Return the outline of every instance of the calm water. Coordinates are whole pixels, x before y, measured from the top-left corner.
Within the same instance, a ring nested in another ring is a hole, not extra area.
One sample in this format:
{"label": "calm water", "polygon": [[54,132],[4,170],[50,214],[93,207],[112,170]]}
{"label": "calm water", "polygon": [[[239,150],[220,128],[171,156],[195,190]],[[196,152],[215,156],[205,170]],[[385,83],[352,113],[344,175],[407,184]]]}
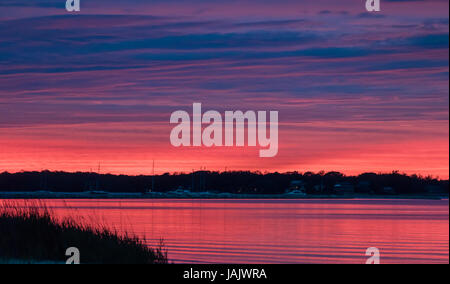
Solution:
{"label": "calm water", "polygon": [[449,263],[449,205],[448,200],[439,201],[435,200],[45,200],[46,204],[60,216],[75,215],[84,217],[86,222],[109,224],[119,230],[128,230],[145,237],[148,243],[153,245],[162,237],[165,241],[171,261],[178,263],[365,263],[365,252],[368,247],[377,247],[381,252],[381,263]]}

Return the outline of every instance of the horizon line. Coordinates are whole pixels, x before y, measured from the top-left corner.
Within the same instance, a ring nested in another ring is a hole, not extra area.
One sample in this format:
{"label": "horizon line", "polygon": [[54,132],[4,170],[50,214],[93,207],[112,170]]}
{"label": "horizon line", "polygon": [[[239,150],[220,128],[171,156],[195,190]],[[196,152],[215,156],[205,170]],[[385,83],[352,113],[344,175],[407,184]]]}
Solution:
{"label": "horizon line", "polygon": [[53,173],[61,173],[74,174],[78,173],[89,174],[105,175],[122,176],[134,177],[145,176],[162,176],[167,174],[172,176],[179,175],[189,175],[193,173],[203,172],[216,173],[222,174],[225,173],[237,173],[248,172],[248,173],[265,175],[270,174],[297,174],[304,175],[307,173],[311,173],[315,175],[325,175],[331,173],[339,173],[346,177],[357,177],[366,174],[386,175],[393,174],[397,174],[406,176],[411,177],[416,176],[424,179],[429,178],[441,181],[449,181],[449,178],[442,178],[438,175],[424,175],[415,173],[409,174],[405,172],[398,170],[393,170],[389,172],[381,172],[383,171],[373,172],[374,171],[361,172],[357,174],[348,174],[338,171],[325,171],[323,170],[315,172],[313,171],[270,171],[248,170],[227,170],[223,171],[217,170],[209,170],[205,169],[201,169],[190,172],[166,172],[158,174],[132,174],[116,173],[108,172],[102,173],[94,171],[79,171],[51,170],[47,169],[43,170],[25,170],[10,172],[7,170],[0,171],[0,175],[5,174],[38,173],[48,172]]}

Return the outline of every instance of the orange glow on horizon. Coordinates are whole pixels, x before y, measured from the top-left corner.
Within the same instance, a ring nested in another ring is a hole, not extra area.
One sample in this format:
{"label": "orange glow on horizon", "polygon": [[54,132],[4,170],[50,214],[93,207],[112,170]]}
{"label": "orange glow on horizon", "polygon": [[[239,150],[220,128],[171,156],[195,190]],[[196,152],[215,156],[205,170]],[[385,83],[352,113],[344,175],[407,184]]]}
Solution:
{"label": "orange glow on horizon", "polygon": [[[235,171],[245,170],[267,172],[281,172],[296,171],[301,172],[338,171],[351,176],[366,172],[387,173],[397,170],[403,173],[437,177],[448,179],[449,141],[438,136],[422,137],[412,140],[406,135],[393,132],[362,137],[357,133],[338,133],[335,129],[319,133],[313,130],[320,125],[313,124],[311,129],[304,126],[301,135],[293,135],[288,127],[282,125],[280,135],[280,149],[276,158],[259,158],[259,147],[216,147],[210,148],[204,147],[196,148],[192,147],[176,148],[170,145],[168,134],[171,128],[163,125],[156,125],[149,131],[143,130],[149,128],[144,124],[135,124],[132,132],[119,136],[115,135],[122,130],[115,125],[102,126],[103,133],[97,125],[83,125],[60,128],[52,126],[33,129],[11,129],[8,139],[0,135],[0,171],[13,172],[43,170],[77,172],[96,171],[99,163],[101,167],[101,173],[136,175],[152,173],[152,163],[154,159],[156,174],[182,172],[186,173],[203,168],[213,171]],[[359,125],[355,123],[352,127],[356,129]],[[329,137],[333,137],[333,143],[329,141]]]}

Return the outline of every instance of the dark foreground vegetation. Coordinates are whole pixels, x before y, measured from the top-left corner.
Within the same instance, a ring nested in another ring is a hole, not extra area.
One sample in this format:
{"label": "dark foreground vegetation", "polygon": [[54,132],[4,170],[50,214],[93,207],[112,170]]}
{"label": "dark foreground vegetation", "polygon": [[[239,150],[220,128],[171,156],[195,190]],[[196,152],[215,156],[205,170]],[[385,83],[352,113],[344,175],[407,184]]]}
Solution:
{"label": "dark foreground vegetation", "polygon": [[0,262],[13,263],[65,263],[69,256],[65,256],[67,248],[74,247],[79,249],[81,263],[104,264],[113,264],[117,263],[128,264],[162,264],[167,263],[167,254],[161,245],[158,249],[149,248],[142,240],[135,236],[121,235],[102,226],[98,226],[98,228],[90,227],[73,219],[57,220],[45,206],[35,204],[31,204],[25,208],[18,207],[10,203],[3,203],[0,208]]}
{"label": "dark foreground vegetation", "polygon": [[88,173],[79,172],[75,173],[45,171],[41,172],[0,173],[0,191],[6,192],[35,191],[68,192],[81,192],[98,190],[112,192],[147,192],[151,190],[155,192],[166,192],[181,189],[197,192],[203,191],[250,194],[284,194],[293,184],[310,194],[320,194],[335,193],[341,185],[355,193],[384,194],[387,189],[390,193],[401,194],[415,194],[444,193],[448,194],[449,190],[448,180],[441,180],[436,178],[402,174],[397,172],[386,174],[367,173],[357,176],[346,176],[338,172],[300,173],[296,172],[284,173],[266,173],[242,171],[238,172],[218,172],[202,171],[186,174],[166,174],[155,176],[134,176]]}

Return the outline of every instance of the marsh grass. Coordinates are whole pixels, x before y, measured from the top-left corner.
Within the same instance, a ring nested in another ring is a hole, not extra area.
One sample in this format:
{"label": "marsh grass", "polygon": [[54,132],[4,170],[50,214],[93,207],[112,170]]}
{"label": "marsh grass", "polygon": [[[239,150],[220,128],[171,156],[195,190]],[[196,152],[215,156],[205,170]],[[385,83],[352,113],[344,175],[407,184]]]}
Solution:
{"label": "marsh grass", "polygon": [[158,247],[152,248],[146,245],[143,239],[128,233],[119,233],[103,224],[89,225],[80,218],[74,217],[60,219],[56,218],[52,211],[41,202],[35,201],[20,205],[10,202],[3,202],[0,206],[0,261],[4,262],[37,263],[47,262],[52,263],[64,263],[68,257],[65,254],[67,248],[74,247],[80,249],[81,263],[104,264],[163,264],[168,263],[166,250],[162,241]]}

